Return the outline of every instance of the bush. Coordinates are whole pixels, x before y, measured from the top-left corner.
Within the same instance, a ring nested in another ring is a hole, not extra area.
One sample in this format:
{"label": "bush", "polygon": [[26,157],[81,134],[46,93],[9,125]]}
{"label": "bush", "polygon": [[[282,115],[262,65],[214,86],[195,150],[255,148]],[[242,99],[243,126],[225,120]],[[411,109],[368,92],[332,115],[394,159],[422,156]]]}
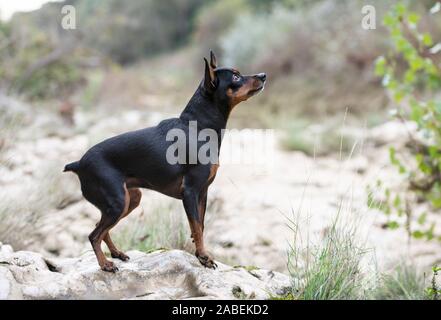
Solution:
{"label": "bush", "polygon": [[[438,60],[441,43],[435,44],[431,34],[427,32],[420,26],[421,16],[415,12],[408,9],[403,3],[399,1],[384,18],[384,23],[389,30],[394,47],[388,55],[379,57],[376,64],[376,74],[383,77],[382,82],[397,106],[396,117],[402,121],[410,121],[417,124],[417,134],[409,133],[412,157],[407,157],[407,151],[400,152],[391,147],[390,152],[390,162],[396,166],[405,179],[406,187],[397,192],[392,191],[388,187],[384,187],[384,198],[382,203],[376,206],[389,217],[388,227],[393,228],[402,227],[406,229],[409,235],[416,238],[433,239],[441,240],[441,234],[435,234],[435,224],[431,221],[429,211],[420,212],[416,218],[413,203],[424,201],[432,206],[431,212],[438,212],[441,207],[441,137],[441,103],[439,93],[441,86],[441,68]],[[433,15],[441,15],[436,6],[431,10]],[[381,180],[377,186],[383,187]]]}
{"label": "bush", "polygon": [[426,282],[423,274],[420,274],[414,266],[406,263],[402,263],[392,273],[381,275],[379,279],[379,284],[373,291],[372,298],[379,300],[421,300],[428,299],[428,295],[426,293]]}
{"label": "bush", "polygon": [[220,52],[219,40],[223,34],[231,28],[238,17],[250,11],[249,7],[247,4],[247,0],[226,0],[222,1],[217,1],[209,5],[202,8],[199,13],[196,20],[196,25],[194,33],[194,41],[198,44],[204,47],[200,49],[205,53],[208,52],[208,49],[212,49],[216,52]]}
{"label": "bush", "polygon": [[300,233],[305,229],[299,230],[298,219],[289,221],[289,226],[293,233],[293,237],[288,254],[288,268],[292,283],[290,290],[283,296],[273,297],[273,299],[292,300],[330,300],[365,299],[388,300],[440,299],[440,291],[437,276],[440,268],[434,267],[431,285],[425,280],[425,275],[418,270],[415,265],[407,263],[400,263],[392,272],[384,273],[372,272],[367,264],[363,269],[361,264],[367,262],[368,250],[359,239],[357,222],[342,221],[339,211],[336,217],[325,231],[323,239],[318,242],[312,242],[309,233],[307,235]]}
{"label": "bush", "polygon": [[[240,16],[220,40],[225,64],[236,66],[244,72],[267,72],[270,89],[267,94],[272,94],[264,101],[275,112],[300,114],[315,117],[325,117],[330,114],[343,113],[348,107],[351,114],[364,114],[383,109],[386,104],[385,95],[371,67],[375,59],[385,48],[385,32],[381,29],[369,33],[360,27],[361,2],[326,0],[288,6],[278,2],[268,12],[252,11]],[[373,1],[379,15],[386,4],[380,1]]]}
{"label": "bush", "polygon": [[[86,13],[81,28],[85,35],[85,44],[97,49],[122,64],[131,63],[140,58],[174,48],[186,43],[193,29],[195,16],[198,10],[203,4],[203,0],[164,0],[160,1],[152,0],[134,0],[127,2],[122,2],[118,0],[104,1],[91,12]],[[81,5],[85,5],[91,0],[83,0]],[[89,34],[85,30],[95,30]]]}
{"label": "bush", "polygon": [[79,70],[76,64],[78,56],[76,52],[66,47],[64,52],[63,47],[57,47],[55,43],[48,37],[47,33],[17,24],[7,24],[0,21],[0,41],[4,46],[0,51],[0,86],[10,93],[24,94],[28,98],[50,98],[62,96],[70,92],[70,90],[81,82],[82,78]]}
{"label": "bush", "polygon": [[293,241],[290,245],[290,250],[288,254],[288,267],[292,280],[291,296],[295,299],[308,300],[325,300],[348,299],[358,299],[362,286],[361,265],[361,261],[367,251],[364,247],[357,243],[357,227],[343,223],[338,216],[326,231],[325,237],[321,243],[313,245],[307,242],[306,247],[302,247],[302,240],[298,225],[295,221],[290,221],[290,226],[293,231]]}

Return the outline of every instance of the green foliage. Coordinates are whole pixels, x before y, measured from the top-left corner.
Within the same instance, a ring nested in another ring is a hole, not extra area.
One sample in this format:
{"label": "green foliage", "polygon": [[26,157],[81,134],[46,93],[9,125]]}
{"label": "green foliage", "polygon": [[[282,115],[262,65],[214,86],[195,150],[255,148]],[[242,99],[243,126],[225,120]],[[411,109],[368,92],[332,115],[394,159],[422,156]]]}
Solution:
{"label": "green foliage", "polygon": [[299,230],[296,221],[290,221],[290,227],[294,233],[294,241],[290,245],[288,267],[292,280],[291,296],[295,299],[308,300],[327,300],[358,299],[362,285],[361,268],[361,261],[367,250],[357,243],[357,228],[341,222],[337,217],[326,231],[326,235],[321,243],[314,245],[307,244],[306,248],[299,245],[302,241],[299,237]]}
{"label": "green foliage", "polygon": [[438,272],[441,272],[441,268],[437,266],[435,266],[432,268],[433,276],[432,274],[431,286],[426,289],[426,294],[433,300],[441,300],[441,289],[438,284],[437,282]]}
{"label": "green foliage", "polygon": [[194,34],[194,39],[198,44],[202,44],[204,48],[202,49],[207,52],[208,47],[216,52],[220,52],[219,44],[219,40],[225,32],[226,33],[234,24],[234,23],[239,16],[248,13],[251,9],[247,0],[224,0],[222,1],[217,1],[202,8],[199,13],[196,20],[196,28]]}
{"label": "green foliage", "polygon": [[[361,28],[348,28],[349,25],[356,26],[360,24],[360,2],[343,0],[335,1],[296,1],[278,1],[262,10],[252,8],[239,16],[220,38],[220,44],[223,63],[234,66],[244,72],[255,72],[265,71],[268,75],[270,89],[265,96],[259,97],[252,103],[262,103],[267,113],[282,114],[285,118],[290,117],[307,116],[321,119],[337,113],[344,113],[347,107],[352,114],[365,114],[385,107],[386,95],[376,82],[371,65],[376,56],[383,52],[385,33],[381,29],[374,32],[366,32]],[[384,1],[372,0],[379,14],[386,5]]]}
{"label": "green foliage", "polygon": [[288,254],[288,268],[292,285],[289,291],[279,296],[272,296],[271,299],[278,300],[316,300],[357,299],[376,299],[387,300],[440,299],[441,293],[437,281],[437,272],[441,271],[441,268],[434,267],[432,281],[430,287],[426,287],[425,275],[417,269],[415,265],[407,263],[400,263],[392,272],[368,274],[369,268],[362,268],[362,261],[366,262],[369,250],[359,241],[359,234],[356,222],[342,221],[339,212],[329,227],[325,229],[324,238],[319,242],[312,242],[309,234],[300,234],[305,228],[299,229],[298,220],[289,220],[289,226],[293,233],[293,237]]}
{"label": "green foliage", "polygon": [[[293,28],[296,14],[291,11],[287,11],[283,6],[278,6],[268,13],[254,13],[250,12],[241,14],[234,25],[230,28],[229,32],[225,33],[220,42],[224,55],[225,65],[249,66],[260,63],[259,60],[269,58],[262,53],[271,48],[279,48],[288,41],[290,35],[289,30]],[[246,30],[246,36],[243,35]]]}
{"label": "green foliage", "polygon": [[23,94],[29,98],[48,98],[61,96],[67,92],[81,80],[80,70],[76,66],[76,57],[75,52],[69,52],[40,67],[38,66],[39,62],[52,54],[57,49],[55,45],[45,33],[38,30],[22,29],[14,29],[11,24],[0,22],[0,43],[5,44],[0,49],[0,86],[5,87],[9,92]]}
{"label": "green foliage", "polygon": [[134,219],[129,219],[114,233],[115,237],[115,243],[123,250],[132,250],[134,249],[146,252],[160,248],[188,249],[190,236],[188,232],[187,222],[185,220],[185,214],[179,210],[177,206],[171,205],[166,206],[160,206],[156,207],[146,215],[142,214]]}
{"label": "green foliage", "polygon": [[393,213],[399,217],[406,215],[404,222],[390,221],[388,226],[392,229],[402,226],[406,228],[409,234],[415,238],[436,239],[441,240],[441,235],[434,235],[435,225],[426,219],[428,213],[421,213],[416,219],[412,216],[411,199],[418,198],[430,203],[435,211],[441,207],[441,186],[440,182],[441,162],[441,103],[438,93],[441,87],[441,71],[439,63],[431,52],[434,42],[430,33],[419,31],[420,15],[409,10],[402,2],[396,3],[384,18],[384,24],[390,32],[393,48],[387,56],[382,56],[377,59],[375,67],[375,73],[383,78],[382,83],[389,93],[398,108],[396,115],[400,120],[411,121],[417,124],[417,137],[411,136],[413,147],[413,161],[393,148],[390,149],[390,161],[407,180],[408,185],[405,191],[393,194],[391,190],[383,188],[385,196],[381,208],[388,217]]}
{"label": "green foliage", "polygon": [[404,263],[396,267],[394,271],[388,274],[381,275],[378,280],[378,285],[374,288],[371,298],[379,300],[421,300],[428,299],[425,288],[425,282],[424,275],[418,272],[415,266]]}
{"label": "green foliage", "polygon": [[[94,10],[88,11],[84,10],[84,15],[82,19],[82,24],[78,26],[85,36],[84,43],[89,46],[98,50],[122,64],[134,62],[140,58],[174,48],[186,43],[194,27],[195,15],[205,1],[201,0],[133,0],[124,2],[117,0],[106,1],[100,0],[98,5],[94,6]],[[77,2],[80,8],[88,6],[96,0],[82,0]],[[87,30],[94,30],[94,32],[87,32]]]}

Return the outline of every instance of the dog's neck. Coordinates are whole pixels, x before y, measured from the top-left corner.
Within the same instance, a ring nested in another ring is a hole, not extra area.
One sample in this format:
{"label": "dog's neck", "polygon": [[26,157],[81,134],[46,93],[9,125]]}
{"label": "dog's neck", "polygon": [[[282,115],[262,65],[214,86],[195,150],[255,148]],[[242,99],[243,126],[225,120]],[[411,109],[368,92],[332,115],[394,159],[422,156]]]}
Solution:
{"label": "dog's neck", "polygon": [[198,130],[209,128],[214,130],[220,133],[221,130],[226,128],[229,112],[228,103],[226,102],[216,101],[210,94],[206,92],[202,85],[200,85],[184,109],[180,116],[181,120],[187,123],[190,121],[197,121]]}

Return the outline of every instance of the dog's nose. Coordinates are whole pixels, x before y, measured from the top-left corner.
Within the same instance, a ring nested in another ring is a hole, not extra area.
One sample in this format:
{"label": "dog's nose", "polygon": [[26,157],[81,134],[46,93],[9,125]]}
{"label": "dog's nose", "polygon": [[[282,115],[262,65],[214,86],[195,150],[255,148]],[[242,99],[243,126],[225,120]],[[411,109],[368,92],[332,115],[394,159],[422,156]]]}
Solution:
{"label": "dog's nose", "polygon": [[263,82],[267,81],[266,80],[266,74],[264,73],[260,73],[256,76]]}

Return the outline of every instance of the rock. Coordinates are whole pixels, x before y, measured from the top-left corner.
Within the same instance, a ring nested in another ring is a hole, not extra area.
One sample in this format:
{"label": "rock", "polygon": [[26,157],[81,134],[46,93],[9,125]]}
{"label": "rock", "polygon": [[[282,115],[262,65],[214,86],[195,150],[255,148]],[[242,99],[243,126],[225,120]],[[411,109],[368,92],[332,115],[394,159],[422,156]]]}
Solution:
{"label": "rock", "polygon": [[415,135],[416,129],[416,125],[412,122],[391,121],[375,127],[370,130],[369,135],[369,139],[374,142],[375,147],[391,144],[399,144],[404,145],[409,139],[409,135]]}
{"label": "rock", "polygon": [[114,261],[120,270],[115,274],[104,272],[99,269],[94,253],[90,251],[77,258],[45,259],[42,255],[31,252],[22,251],[5,254],[0,249],[0,299],[165,299],[267,299],[271,296],[284,294],[290,285],[289,277],[279,273],[260,269],[234,268],[218,262],[219,268],[214,270],[204,268],[194,256],[186,252],[177,250],[163,251],[158,251],[148,254],[137,251],[127,252],[131,259],[129,262]]}
{"label": "rock", "polygon": [[13,252],[13,250],[11,246],[9,245],[2,245],[1,241],[0,244],[0,255],[5,255],[3,256],[11,255]]}
{"label": "rock", "polygon": [[11,272],[5,267],[0,265],[0,300],[10,299],[14,299],[14,300],[23,298],[19,285],[14,278]]}

